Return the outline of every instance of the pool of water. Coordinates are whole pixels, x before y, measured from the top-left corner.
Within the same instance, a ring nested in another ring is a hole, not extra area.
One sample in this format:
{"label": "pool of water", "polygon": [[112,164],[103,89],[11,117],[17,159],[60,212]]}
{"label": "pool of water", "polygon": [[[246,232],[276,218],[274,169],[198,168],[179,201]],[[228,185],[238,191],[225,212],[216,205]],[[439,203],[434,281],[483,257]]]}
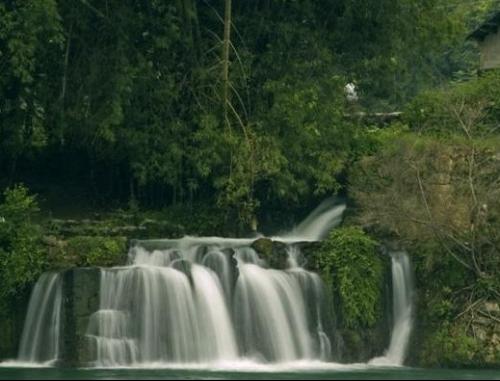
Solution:
{"label": "pool of water", "polygon": [[340,367],[336,369],[257,369],[253,370],[247,369],[198,369],[194,368],[132,369],[83,369],[61,368],[24,368],[4,367],[0,368],[0,379],[4,380],[41,379],[67,379],[71,380],[84,379],[108,380],[113,379],[126,379],[130,380],[137,379],[145,380],[152,379],[215,379],[219,380],[240,379],[256,380],[277,379],[295,379],[304,380],[337,379],[367,380],[376,379],[433,379],[437,380],[454,379],[466,380],[471,379],[500,380],[500,370],[430,369],[418,369],[405,367],[395,368],[387,368],[360,366],[358,367]]}

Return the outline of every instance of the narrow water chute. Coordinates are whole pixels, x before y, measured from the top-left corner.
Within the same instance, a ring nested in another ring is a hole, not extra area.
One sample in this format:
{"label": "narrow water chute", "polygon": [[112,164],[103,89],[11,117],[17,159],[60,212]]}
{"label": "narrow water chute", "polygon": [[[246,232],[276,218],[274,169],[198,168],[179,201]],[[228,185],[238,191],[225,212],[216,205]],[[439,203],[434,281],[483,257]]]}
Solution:
{"label": "narrow water chute", "polygon": [[50,363],[54,362],[58,359],[60,346],[62,295],[62,280],[60,274],[52,273],[44,273],[37,282],[32,292],[29,303],[17,360],[20,362],[33,363]]}
{"label": "narrow water chute", "polygon": [[391,252],[393,308],[393,325],[389,347],[383,356],[372,359],[369,364],[378,365],[390,365],[399,366],[403,364],[407,355],[411,333],[413,322],[413,294],[414,294],[412,277],[410,260],[408,254],[404,252]]}

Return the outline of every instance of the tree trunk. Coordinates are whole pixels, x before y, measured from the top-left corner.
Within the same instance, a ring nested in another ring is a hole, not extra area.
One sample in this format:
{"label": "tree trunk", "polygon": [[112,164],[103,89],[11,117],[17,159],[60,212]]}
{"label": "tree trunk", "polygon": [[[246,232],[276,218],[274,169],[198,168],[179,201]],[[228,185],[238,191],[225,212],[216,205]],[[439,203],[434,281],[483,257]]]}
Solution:
{"label": "tree trunk", "polygon": [[222,57],[223,69],[223,117],[225,126],[229,127],[228,109],[229,103],[229,55],[230,43],[231,21],[231,0],[225,0],[225,7],[224,28],[223,51]]}

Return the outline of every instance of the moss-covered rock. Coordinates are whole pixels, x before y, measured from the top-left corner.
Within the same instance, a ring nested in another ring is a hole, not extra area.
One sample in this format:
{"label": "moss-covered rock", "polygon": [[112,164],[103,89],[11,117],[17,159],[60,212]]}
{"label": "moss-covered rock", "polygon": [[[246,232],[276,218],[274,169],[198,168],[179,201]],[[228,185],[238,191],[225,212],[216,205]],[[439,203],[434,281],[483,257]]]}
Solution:
{"label": "moss-covered rock", "polygon": [[68,255],[77,257],[79,265],[87,267],[98,266],[107,267],[121,265],[125,264],[127,257],[127,239],[124,237],[89,237],[79,236],[69,239],[67,242],[66,251]]}
{"label": "moss-covered rock", "polygon": [[269,258],[272,256],[273,248],[273,242],[271,239],[267,238],[260,238],[256,240],[251,245],[254,250],[265,258]]}
{"label": "moss-covered rock", "polygon": [[107,267],[123,265],[127,262],[128,242],[125,237],[77,236],[69,238],[66,240],[60,240],[53,236],[45,236],[44,241],[47,248],[51,269],[62,270],[77,267],[90,267],[94,266],[101,267]]}
{"label": "moss-covered rock", "polygon": [[52,270],[57,270],[61,271],[75,267],[89,267],[93,266],[102,267],[120,266],[125,264],[127,260],[128,246],[128,239],[124,237],[82,236],[71,237],[65,240],[60,239],[54,236],[45,236],[43,240],[45,246],[48,253],[49,267]]}
{"label": "moss-covered rock", "polygon": [[278,241],[274,241],[268,238],[259,238],[252,243],[252,248],[258,253],[260,257],[266,261],[270,268],[279,269],[286,269],[288,266],[288,259],[287,246],[283,243]]}
{"label": "moss-covered rock", "polygon": [[322,242],[317,241],[315,242],[299,242],[296,244],[300,249],[302,256],[302,261],[301,266],[310,271],[321,273],[323,269],[319,268],[318,259],[318,254],[323,244]]}
{"label": "moss-covered rock", "polygon": [[69,219],[52,218],[45,221],[43,226],[45,234],[55,236],[64,239],[77,236],[100,236],[115,237],[122,236],[132,239],[146,239],[179,238],[185,235],[198,235],[202,236],[217,235],[225,235],[232,227],[224,228],[225,212],[212,205],[200,204],[189,208],[184,205],[172,206],[162,210],[116,210],[104,213],[94,213],[87,218]]}
{"label": "moss-covered rock", "polygon": [[185,227],[169,220],[144,216],[135,216],[128,213],[116,213],[105,215],[98,215],[93,219],[52,219],[46,222],[44,228],[46,234],[59,237],[63,239],[80,236],[90,236],[123,237],[141,239],[146,239],[164,237],[180,237],[185,234]]}

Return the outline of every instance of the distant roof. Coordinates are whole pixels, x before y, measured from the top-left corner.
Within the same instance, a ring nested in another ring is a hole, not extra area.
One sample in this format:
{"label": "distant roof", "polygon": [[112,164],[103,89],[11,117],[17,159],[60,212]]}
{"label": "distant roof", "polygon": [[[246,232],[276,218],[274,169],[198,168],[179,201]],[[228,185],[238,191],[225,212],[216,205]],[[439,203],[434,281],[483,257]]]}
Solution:
{"label": "distant roof", "polygon": [[500,10],[494,13],[474,31],[468,36],[468,39],[473,39],[481,41],[484,40],[487,35],[494,33],[496,33],[500,24]]}

